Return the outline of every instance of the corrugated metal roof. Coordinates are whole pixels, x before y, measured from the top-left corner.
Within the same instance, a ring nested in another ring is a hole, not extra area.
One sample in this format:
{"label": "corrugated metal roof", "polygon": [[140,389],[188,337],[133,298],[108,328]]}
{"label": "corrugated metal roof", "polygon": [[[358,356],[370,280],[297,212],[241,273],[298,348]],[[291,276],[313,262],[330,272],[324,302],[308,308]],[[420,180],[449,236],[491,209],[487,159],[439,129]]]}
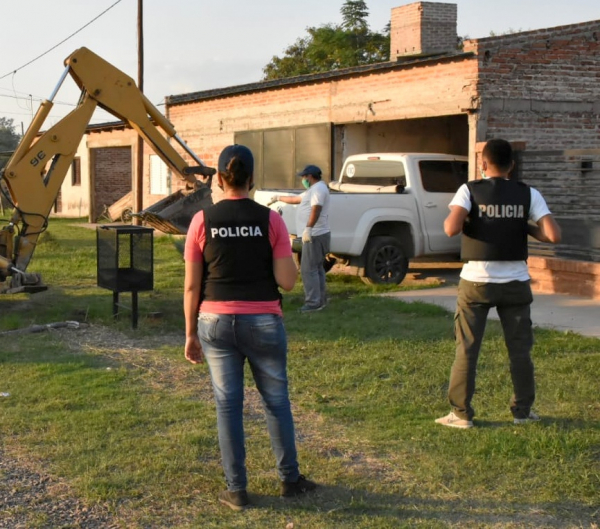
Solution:
{"label": "corrugated metal roof", "polygon": [[265,90],[314,82],[333,80],[360,74],[411,67],[437,62],[473,57],[475,53],[469,52],[452,52],[448,53],[424,56],[401,58],[396,61],[385,62],[354,67],[314,74],[309,74],[293,77],[259,82],[202,91],[178,95],[173,95],[165,97],[167,105],[173,105],[189,103],[220,97],[237,95],[245,93]]}

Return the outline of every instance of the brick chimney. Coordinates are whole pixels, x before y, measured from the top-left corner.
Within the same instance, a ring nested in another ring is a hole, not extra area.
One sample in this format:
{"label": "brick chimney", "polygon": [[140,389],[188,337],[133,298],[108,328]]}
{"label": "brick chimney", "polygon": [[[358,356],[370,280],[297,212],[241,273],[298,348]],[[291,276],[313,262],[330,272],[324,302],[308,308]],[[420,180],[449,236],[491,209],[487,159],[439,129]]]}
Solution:
{"label": "brick chimney", "polygon": [[457,47],[457,4],[434,2],[416,2],[411,4],[393,8],[391,14],[391,31],[390,60],[395,60],[404,57],[420,55],[430,55],[455,51]]}

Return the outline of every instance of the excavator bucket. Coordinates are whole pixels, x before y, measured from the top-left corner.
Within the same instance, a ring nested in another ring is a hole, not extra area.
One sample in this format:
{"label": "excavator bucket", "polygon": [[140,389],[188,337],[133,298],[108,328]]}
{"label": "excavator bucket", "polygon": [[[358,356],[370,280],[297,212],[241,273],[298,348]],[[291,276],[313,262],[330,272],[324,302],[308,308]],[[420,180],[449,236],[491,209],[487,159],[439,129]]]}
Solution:
{"label": "excavator bucket", "polygon": [[145,224],[167,234],[186,234],[191,221],[194,215],[198,212],[212,205],[211,189],[207,186],[202,186],[196,191],[190,194],[185,194],[181,191],[178,191],[140,212],[133,215],[142,219]]}

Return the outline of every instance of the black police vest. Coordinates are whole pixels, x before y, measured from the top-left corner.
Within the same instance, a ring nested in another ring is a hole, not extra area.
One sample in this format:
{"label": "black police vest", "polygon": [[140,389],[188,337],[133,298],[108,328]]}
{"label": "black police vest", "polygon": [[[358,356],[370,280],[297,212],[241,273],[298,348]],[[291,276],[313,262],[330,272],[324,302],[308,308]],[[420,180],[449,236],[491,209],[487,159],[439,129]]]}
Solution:
{"label": "black police vest", "polygon": [[461,258],[465,261],[509,261],[526,260],[528,256],[527,237],[527,229],[531,199],[530,189],[525,183],[500,178],[491,178],[466,183],[470,192],[472,206],[463,227],[461,245]]}
{"label": "black police vest", "polygon": [[224,200],[204,210],[206,244],[204,248],[204,265],[202,295],[202,301],[269,301],[281,299],[273,271],[273,253],[269,238],[269,224],[270,210],[250,199]]}

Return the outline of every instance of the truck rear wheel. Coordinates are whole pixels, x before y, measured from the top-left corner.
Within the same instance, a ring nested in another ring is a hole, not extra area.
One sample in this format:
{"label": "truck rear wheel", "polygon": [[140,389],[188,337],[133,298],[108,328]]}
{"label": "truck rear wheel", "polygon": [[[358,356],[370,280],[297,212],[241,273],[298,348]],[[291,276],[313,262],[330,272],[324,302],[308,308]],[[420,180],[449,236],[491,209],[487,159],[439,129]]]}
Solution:
{"label": "truck rear wheel", "polygon": [[382,237],[374,237],[368,244],[365,267],[365,273],[361,278],[365,284],[400,284],[404,279],[408,270],[408,260],[403,249],[398,240],[392,237],[380,236]]}

